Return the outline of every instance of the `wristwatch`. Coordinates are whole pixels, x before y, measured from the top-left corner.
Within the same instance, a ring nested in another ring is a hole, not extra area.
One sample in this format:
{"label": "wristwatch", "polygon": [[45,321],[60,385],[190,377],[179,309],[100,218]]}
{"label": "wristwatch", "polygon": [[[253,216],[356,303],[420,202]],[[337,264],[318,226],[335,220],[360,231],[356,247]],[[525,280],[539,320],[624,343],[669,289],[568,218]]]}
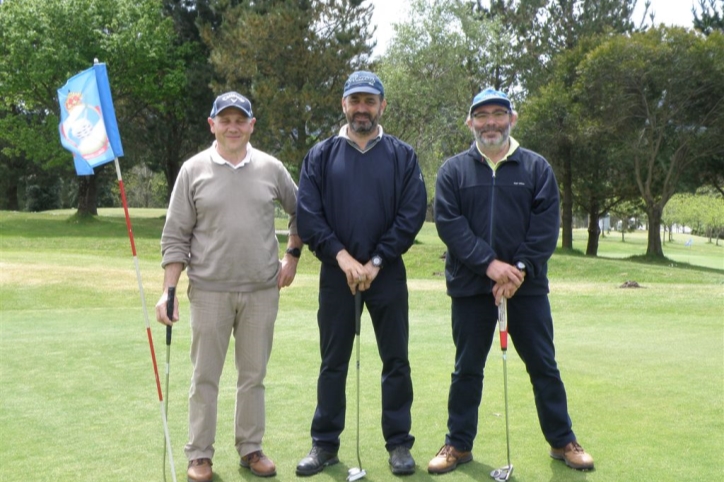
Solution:
{"label": "wristwatch", "polygon": [[518,261],[516,264],[516,266],[521,272],[525,272],[526,270],[526,266],[522,261]]}
{"label": "wristwatch", "polygon": [[300,258],[301,254],[301,249],[299,248],[293,247],[295,248],[288,248],[286,249],[286,253],[291,255],[291,256],[296,258]]}
{"label": "wristwatch", "polygon": [[383,267],[383,259],[378,255],[374,255],[371,259],[372,264],[374,267],[381,268]]}

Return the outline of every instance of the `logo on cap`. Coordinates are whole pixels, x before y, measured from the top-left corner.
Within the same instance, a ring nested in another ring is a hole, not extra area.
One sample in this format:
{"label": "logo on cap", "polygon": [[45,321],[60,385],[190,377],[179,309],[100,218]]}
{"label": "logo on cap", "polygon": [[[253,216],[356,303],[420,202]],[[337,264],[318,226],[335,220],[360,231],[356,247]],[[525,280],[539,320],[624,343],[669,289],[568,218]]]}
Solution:
{"label": "logo on cap", "polygon": [[213,118],[225,109],[230,107],[234,107],[241,110],[248,118],[253,117],[252,107],[250,101],[245,97],[235,92],[228,92],[218,96],[214,102],[210,116]]}
{"label": "logo on cap", "polygon": [[344,87],[343,98],[354,93],[367,93],[384,96],[384,88],[382,83],[378,76],[373,73],[365,71],[357,71],[352,74],[345,83]]}

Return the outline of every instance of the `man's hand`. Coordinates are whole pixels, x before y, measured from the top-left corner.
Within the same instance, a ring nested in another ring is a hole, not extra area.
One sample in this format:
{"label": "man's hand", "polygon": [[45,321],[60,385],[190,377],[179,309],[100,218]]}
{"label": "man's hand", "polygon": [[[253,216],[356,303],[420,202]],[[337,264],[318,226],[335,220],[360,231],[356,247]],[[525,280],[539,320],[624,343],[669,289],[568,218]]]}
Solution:
{"label": "man's hand", "polygon": [[368,281],[368,273],[367,268],[355,259],[344,249],[337,254],[336,258],[339,266],[345,274],[347,283],[352,294],[356,294],[357,290],[364,291],[370,287],[371,280]]}
{"label": "man's hand", "polygon": [[517,267],[498,260],[493,260],[486,271],[486,275],[496,283],[493,288],[493,293],[496,305],[499,305],[504,297],[509,299],[513,296],[521,285],[525,277],[525,273],[520,271]]}
{"label": "man's hand", "polygon": [[179,296],[174,296],[174,307],[173,316],[170,320],[167,314],[168,286],[178,286],[180,275],[184,268],[183,263],[168,263],[164,269],[164,279],[163,292],[155,307],[156,317],[157,321],[168,326],[173,326],[174,322],[179,320]]}
{"label": "man's hand", "polygon": [[287,253],[280,262],[280,269],[278,277],[278,289],[290,286],[294,280],[299,259],[294,257]]}
{"label": "man's hand", "polygon": [[178,296],[174,296],[174,305],[173,316],[170,320],[167,315],[167,308],[168,292],[165,288],[161,296],[155,307],[157,321],[165,325],[173,326],[173,323],[179,320],[179,305]]}
{"label": "man's hand", "polygon": [[492,292],[495,298],[495,302],[496,306],[499,306],[503,298],[509,299],[513,297],[518,290],[518,286],[511,282],[509,282],[502,284],[496,283],[493,288]]}
{"label": "man's hand", "polygon": [[516,285],[516,288],[522,284],[524,278],[524,274],[516,267],[507,263],[497,260],[491,262],[486,271],[486,275],[491,279],[497,283],[502,284],[509,282],[511,282]]}
{"label": "man's hand", "polygon": [[360,291],[364,291],[370,288],[372,283],[376,278],[381,268],[377,267],[373,265],[371,260],[364,265],[364,268],[366,273],[366,277],[364,282],[359,284]]}

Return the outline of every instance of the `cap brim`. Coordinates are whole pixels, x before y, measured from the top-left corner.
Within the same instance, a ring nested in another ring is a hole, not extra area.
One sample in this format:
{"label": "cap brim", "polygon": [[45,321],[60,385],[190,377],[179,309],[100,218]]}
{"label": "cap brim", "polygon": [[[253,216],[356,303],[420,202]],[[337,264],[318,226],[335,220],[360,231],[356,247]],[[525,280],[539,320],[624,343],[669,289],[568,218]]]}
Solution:
{"label": "cap brim", "polygon": [[377,95],[381,95],[381,91],[378,90],[371,87],[365,86],[355,87],[348,90],[344,92],[343,97],[346,97],[352,94],[357,93],[367,93]]}
{"label": "cap brim", "polygon": [[472,105],[469,110],[469,114],[472,114],[473,111],[479,107],[486,105],[499,105],[509,110],[512,110],[512,105],[510,102],[503,99],[487,99]]}
{"label": "cap brim", "polygon": [[213,119],[221,113],[229,109],[235,109],[237,110],[246,116],[246,117],[251,118],[253,117],[252,113],[236,105],[230,105],[222,108],[215,113],[212,117]]}

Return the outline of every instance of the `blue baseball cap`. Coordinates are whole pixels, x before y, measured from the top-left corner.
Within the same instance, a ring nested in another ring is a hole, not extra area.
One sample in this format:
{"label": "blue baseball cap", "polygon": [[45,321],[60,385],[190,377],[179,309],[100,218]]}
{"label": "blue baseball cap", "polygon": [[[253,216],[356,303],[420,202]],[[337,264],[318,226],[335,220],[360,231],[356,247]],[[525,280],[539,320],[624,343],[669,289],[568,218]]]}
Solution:
{"label": "blue baseball cap", "polygon": [[490,104],[501,105],[510,111],[514,110],[512,104],[508,97],[504,92],[496,90],[492,88],[487,88],[475,96],[472,102],[472,104],[469,110],[469,116],[477,108],[481,106]]}
{"label": "blue baseball cap", "polygon": [[219,95],[214,101],[210,115],[211,118],[215,118],[220,113],[227,108],[234,107],[242,111],[250,120],[253,116],[252,106],[251,103],[247,98],[240,94],[232,91]]}
{"label": "blue baseball cap", "polygon": [[373,73],[366,71],[356,71],[349,77],[344,86],[343,98],[355,93],[367,93],[384,96],[384,88],[382,83],[378,76]]}

